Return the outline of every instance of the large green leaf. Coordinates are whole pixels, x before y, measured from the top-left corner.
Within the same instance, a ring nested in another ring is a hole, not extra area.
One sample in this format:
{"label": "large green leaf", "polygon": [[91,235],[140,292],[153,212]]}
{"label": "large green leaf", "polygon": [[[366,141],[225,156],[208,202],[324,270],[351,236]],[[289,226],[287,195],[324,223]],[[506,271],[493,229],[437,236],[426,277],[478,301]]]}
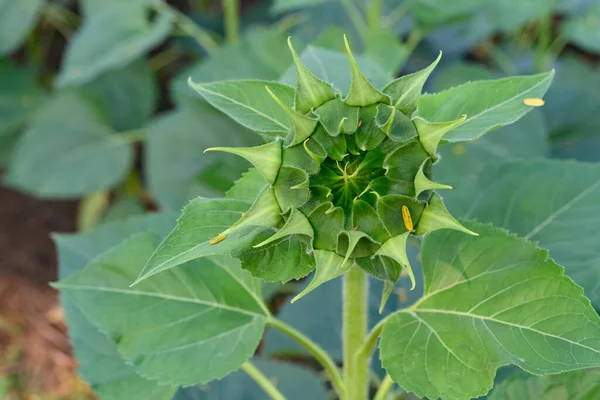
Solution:
{"label": "large green leaf", "polygon": [[568,275],[584,288],[587,296],[597,305],[600,300],[600,257],[597,250],[600,242],[600,232],[596,226],[600,217],[600,165],[567,161],[545,160],[515,162],[487,168],[473,179],[466,180],[445,196],[446,203],[453,214],[488,222],[540,243],[541,247],[549,249],[551,257],[566,268]]}
{"label": "large green leaf", "polygon": [[84,269],[55,284],[87,317],[113,340],[124,357],[142,375],[168,384],[195,385],[218,379],[237,369],[254,354],[262,335],[268,314],[260,296],[260,282],[241,269],[238,262],[228,257],[200,259],[164,273],[160,277],[147,279],[132,289],[131,284],[158,244],[159,237],[151,233],[143,233],[130,238],[93,261]]}
{"label": "large green leaf", "polygon": [[4,177],[5,183],[37,196],[62,198],[77,197],[90,192],[109,188],[120,182],[128,172],[133,160],[133,151],[127,137],[121,137],[113,132],[101,112],[85,98],[74,93],[59,93],[41,108],[16,145],[7,173]]}
{"label": "large green leaf", "polygon": [[111,124],[116,131],[124,131],[138,129],[142,127],[153,113],[156,106],[158,90],[152,70],[147,62],[140,60],[122,68],[108,71],[99,76],[83,88],[84,93],[89,95],[104,106]]}
{"label": "large green leaf", "polygon": [[282,102],[291,107],[294,100],[294,89],[290,87],[276,82],[255,80],[240,80],[238,81],[225,81],[210,83],[198,83],[190,82],[190,85],[212,105],[226,114],[240,124],[252,130],[259,132],[274,133],[274,132],[287,133],[291,128],[291,123],[287,113],[269,94],[266,89],[267,86]]}
{"label": "large green leaf", "polygon": [[534,75],[512,77],[495,80],[470,82],[435,94],[424,95],[420,98],[419,115],[427,120],[434,122],[454,121],[466,113],[467,118],[464,122],[447,134],[444,139],[452,142],[476,139],[491,130],[515,122],[529,111],[531,107],[524,104],[524,98],[538,98],[543,96],[552,81],[553,72]]}
{"label": "large green leaf", "polygon": [[[300,59],[304,64],[313,74],[331,85],[339,92],[345,95],[350,87],[351,77],[351,69],[347,54],[309,46],[300,54]],[[356,61],[361,71],[371,84],[377,88],[382,88],[392,80],[391,76],[376,63],[365,57],[355,56]],[[279,81],[295,87],[296,81],[296,74],[295,69],[292,65],[283,75]],[[343,38],[340,36],[339,42],[343,44]]]}
{"label": "large green leaf", "polygon": [[122,67],[132,62],[160,43],[170,33],[173,17],[170,13],[160,13],[151,23],[148,19],[148,12],[147,5],[139,2],[124,2],[114,3],[112,7],[101,8],[84,19],[84,24],[69,42],[57,82],[58,86],[79,85],[88,82],[97,76],[106,71]]}
{"label": "large green leaf", "polygon": [[203,150],[225,143],[229,146],[238,147],[252,146],[260,143],[258,136],[235,123],[217,110],[204,103],[197,102],[154,119],[147,128],[148,133],[145,149],[145,174],[150,188],[158,203],[166,209],[179,210],[192,199],[198,196],[209,197],[221,196],[248,167],[248,163],[240,157],[224,153],[210,152],[203,154]]}
{"label": "large green leaf", "polygon": [[380,346],[382,363],[394,380],[407,390],[429,398],[468,399],[484,394],[492,388],[496,369],[503,365],[514,364],[533,374],[549,374],[600,366],[600,319],[579,287],[563,274],[563,268],[550,259],[547,252],[538,248],[534,244],[487,225],[471,223],[466,225],[480,234],[477,238],[459,232],[444,230],[431,233],[423,240],[422,255],[426,289],[424,296],[414,305],[393,315],[384,325]]}
{"label": "large green leaf", "polygon": [[193,82],[210,82],[235,79],[257,79],[276,80],[291,65],[292,61],[286,42],[285,36],[274,29],[258,29],[254,28],[248,32],[238,41],[224,45],[196,64],[185,70],[173,79],[170,89],[175,102],[181,105],[200,101],[198,94],[188,85],[188,78],[192,78]]}
{"label": "large green leaf", "polygon": [[166,270],[194,259],[211,255],[230,253],[245,248],[249,248],[259,232],[253,228],[243,229],[218,241],[212,240],[239,220],[244,212],[248,210],[250,203],[243,200],[231,199],[211,199],[199,198],[192,201],[184,208],[175,228],[156,250],[140,274],[140,280],[162,271]]}
{"label": "large green leaf", "polygon": [[[69,330],[69,334],[79,366],[78,372],[100,398],[106,398],[118,400],[128,400],[138,396],[151,400],[167,400],[171,398],[176,388],[172,386],[161,386],[138,375],[132,366],[126,363],[118,351],[116,345],[97,329],[63,294],[60,300],[65,311],[65,317]],[[153,232],[164,237],[174,224],[175,215],[164,214],[154,214],[141,217],[131,218],[122,222],[105,224],[92,231],[76,234],[62,234],[53,236],[59,256],[59,277],[65,278],[82,269],[95,258],[135,233],[144,231]]]}
{"label": "large green leaf", "polygon": [[30,0],[24,1],[4,0],[0,0],[0,55],[10,53],[20,46],[20,45],[35,25],[41,11],[45,3],[45,0]]}
{"label": "large green leaf", "polygon": [[[251,359],[252,364],[262,372],[270,381],[274,383],[287,400],[326,400],[330,398],[320,377],[310,370],[290,363],[259,358]],[[229,375],[224,379],[212,382],[199,388],[184,388],[179,391],[173,400],[264,400],[266,396],[264,390],[257,385],[246,373],[240,370]]]}
{"label": "large green leaf", "polygon": [[600,397],[600,369],[594,368],[589,369],[548,376],[517,376],[504,381],[493,390],[488,398],[490,400],[525,400],[529,399],[542,400],[591,400]]}
{"label": "large green leaf", "polygon": [[36,84],[34,76],[31,72],[14,66],[6,60],[0,60],[0,115],[3,115],[0,119],[0,165],[4,163],[8,158],[19,131],[37,108],[45,101],[46,95],[42,89]]}

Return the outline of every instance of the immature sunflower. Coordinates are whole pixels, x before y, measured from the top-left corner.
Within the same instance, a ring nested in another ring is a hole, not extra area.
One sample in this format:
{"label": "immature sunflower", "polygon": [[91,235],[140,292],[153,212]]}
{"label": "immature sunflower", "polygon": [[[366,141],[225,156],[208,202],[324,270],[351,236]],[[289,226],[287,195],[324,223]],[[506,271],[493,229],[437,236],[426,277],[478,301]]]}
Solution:
{"label": "immature sunflower", "polygon": [[[432,167],[438,159],[436,149],[442,137],[467,117],[444,123],[433,123],[416,116],[418,101],[424,83],[440,57],[425,70],[396,79],[380,92],[363,76],[344,37],[352,74],[351,88],[345,98],[331,86],[313,75],[303,64],[288,40],[297,72],[297,82],[294,107],[290,108],[267,87],[275,106],[283,107],[289,116],[292,127],[285,138],[252,148],[216,148],[208,149],[228,152],[246,158],[266,180],[264,188],[252,206],[237,223],[210,242],[216,244],[226,239],[229,232],[256,225],[265,228],[249,248],[236,254],[245,264],[264,262],[255,257],[265,257],[264,247],[279,245],[293,241],[303,254],[299,259],[296,272],[287,277],[297,278],[307,274],[316,267],[315,277],[305,290],[293,300],[300,298],[322,283],[339,276],[355,264],[370,274],[386,283],[382,300],[383,305],[404,268],[411,279],[414,289],[415,281],[406,253],[406,243],[410,234],[419,235],[442,228],[456,229],[474,235],[449,214],[436,190],[451,187],[432,181]],[[280,276],[266,276],[257,268],[248,268],[252,273],[266,280],[280,280]]]}

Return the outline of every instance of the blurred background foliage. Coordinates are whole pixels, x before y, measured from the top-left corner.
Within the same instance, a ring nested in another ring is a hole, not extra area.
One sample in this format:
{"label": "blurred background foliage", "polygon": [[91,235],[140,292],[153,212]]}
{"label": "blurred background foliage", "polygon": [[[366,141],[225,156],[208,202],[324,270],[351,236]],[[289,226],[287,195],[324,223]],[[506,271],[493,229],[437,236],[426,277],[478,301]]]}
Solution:
{"label": "blurred background foliage", "polygon": [[[294,81],[286,39],[290,35],[309,68],[319,68],[319,59],[344,63],[342,34],[346,32],[367,73],[374,79],[413,72],[429,64],[441,50],[444,56],[425,89],[436,92],[469,81],[557,69],[555,79],[546,97],[546,105],[515,124],[498,130],[475,142],[454,145],[442,151],[447,170],[473,172],[494,161],[548,157],[600,162],[600,4],[593,0],[220,0],[0,0],[0,169],[1,173],[0,218],[3,222],[0,249],[4,254],[0,272],[0,369],[0,397],[89,398],[89,389],[77,379],[55,293],[43,285],[56,276],[55,258],[47,235],[49,231],[88,231],[100,224],[115,224],[151,211],[176,212],[195,196],[220,197],[249,165],[234,156],[202,152],[210,146],[252,146],[264,140],[207,105],[186,83],[190,75],[196,82],[244,78]],[[298,287],[265,289],[282,316],[339,357],[339,282],[334,281],[316,291],[306,302],[281,306],[281,293],[297,291]],[[296,385],[294,366],[279,368],[267,355],[290,355],[289,343],[275,335],[266,337],[259,362],[285,385]],[[202,392],[181,391],[177,399],[239,398],[251,384],[240,372]],[[86,235],[59,242],[90,260],[108,247]],[[404,280],[397,289],[397,307],[410,303],[419,293],[407,293]],[[307,371],[303,390],[325,391]],[[119,238],[112,230],[104,235]],[[72,265],[82,268],[81,260]]]}

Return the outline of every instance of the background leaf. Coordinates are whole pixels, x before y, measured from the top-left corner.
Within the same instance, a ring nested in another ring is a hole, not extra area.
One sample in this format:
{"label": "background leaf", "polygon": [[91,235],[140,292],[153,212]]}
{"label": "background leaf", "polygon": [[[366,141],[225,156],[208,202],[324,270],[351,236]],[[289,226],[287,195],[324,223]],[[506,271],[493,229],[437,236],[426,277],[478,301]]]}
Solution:
{"label": "background leaf", "polygon": [[[321,379],[312,371],[297,365],[279,361],[255,358],[250,361],[272,381],[288,400],[323,400],[330,399],[327,391]],[[236,371],[222,380],[209,383],[199,388],[184,388],[179,391],[173,400],[264,400],[266,395],[263,390],[243,371]]]}
{"label": "background leaf", "polygon": [[150,188],[160,205],[166,209],[179,210],[196,196],[209,197],[222,196],[249,166],[248,162],[237,156],[224,153],[209,152],[203,155],[205,149],[225,144],[234,147],[254,146],[261,143],[257,135],[240,126],[223,114],[208,105],[198,102],[157,117],[148,126],[148,134],[144,150],[146,163],[145,175]]}
{"label": "background leaf", "polygon": [[83,312],[92,322],[100,327],[116,343],[120,353],[143,375],[165,383],[184,385],[194,385],[220,378],[237,369],[252,356],[261,338],[268,313],[260,297],[260,283],[239,268],[239,262],[225,257],[198,260],[174,270],[161,274],[160,278],[150,278],[132,288],[130,286],[156,247],[159,239],[155,234],[146,233],[134,236],[96,259],[83,270],[64,279],[57,285]]}
{"label": "background leaf", "polygon": [[19,189],[40,197],[69,198],[112,187],[121,181],[129,171],[133,158],[133,152],[129,140],[114,133],[99,110],[85,98],[75,93],[61,93],[56,95],[41,108],[16,145],[4,182]]}
{"label": "background leaf", "polygon": [[108,71],[104,73],[82,88],[83,92],[102,104],[107,114],[112,127],[117,131],[124,131],[138,129],[144,125],[153,113],[157,104],[158,89],[153,72],[147,62],[139,60],[122,68]]}
{"label": "background leaf", "polygon": [[30,0],[24,1],[4,0],[0,0],[0,55],[11,53],[24,41],[26,37],[33,28],[45,3],[45,0]]}
{"label": "background leaf", "polygon": [[153,22],[148,21],[147,12],[147,5],[139,2],[114,2],[112,7],[101,8],[84,19],[84,24],[69,42],[57,81],[57,86],[80,85],[89,81],[104,72],[125,66],[138,58],[162,41],[170,33],[173,16],[169,13],[160,13]]}
{"label": "background leaf", "polygon": [[382,363],[394,380],[408,391],[431,398],[466,399],[485,394],[493,385],[493,378],[499,365],[514,364],[533,374],[550,374],[600,365],[600,319],[579,287],[563,274],[563,269],[548,258],[548,254],[531,243],[488,225],[470,223],[467,227],[479,233],[478,237],[469,236],[455,231],[443,230],[431,233],[423,241],[423,268],[425,279],[425,295],[412,308],[395,313],[384,325],[380,345]]}

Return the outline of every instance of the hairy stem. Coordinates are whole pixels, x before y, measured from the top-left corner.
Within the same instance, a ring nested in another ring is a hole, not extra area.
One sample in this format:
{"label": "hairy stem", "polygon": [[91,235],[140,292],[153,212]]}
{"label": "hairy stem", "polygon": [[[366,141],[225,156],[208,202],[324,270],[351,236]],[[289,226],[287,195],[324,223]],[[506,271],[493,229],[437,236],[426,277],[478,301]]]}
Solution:
{"label": "hairy stem", "polygon": [[549,60],[549,48],[551,44],[552,24],[552,15],[550,14],[543,17],[540,22],[538,28],[538,36],[536,48],[536,54],[535,58],[536,68],[537,72],[542,72],[546,70],[548,66]]}
{"label": "hairy stem", "polygon": [[387,374],[379,387],[373,400],[386,400],[388,395],[394,384],[393,380],[392,379],[389,374],[388,375]]}
{"label": "hairy stem", "polygon": [[259,370],[255,366],[249,362],[245,362],[242,366],[242,369],[260,386],[271,399],[276,400],[286,400],[285,396],[281,393],[271,381]]}
{"label": "hairy stem", "polygon": [[368,318],[367,310],[368,292],[368,282],[367,275],[356,264],[344,274],[343,297],[343,345],[344,367],[344,378],[348,395],[347,400],[365,400],[368,396],[369,368],[369,360],[359,356],[360,351],[364,345],[366,339]]}
{"label": "hairy stem", "polygon": [[341,400],[346,400],[346,388],[338,367],[325,351],[317,344],[296,329],[281,321],[275,318],[270,318],[267,322],[268,325],[284,333],[297,342],[309,351],[324,368],[330,376],[332,384]]}
{"label": "hairy stem", "polygon": [[223,6],[225,22],[225,32],[226,40],[231,43],[237,41],[239,36],[239,0],[223,0]]}

